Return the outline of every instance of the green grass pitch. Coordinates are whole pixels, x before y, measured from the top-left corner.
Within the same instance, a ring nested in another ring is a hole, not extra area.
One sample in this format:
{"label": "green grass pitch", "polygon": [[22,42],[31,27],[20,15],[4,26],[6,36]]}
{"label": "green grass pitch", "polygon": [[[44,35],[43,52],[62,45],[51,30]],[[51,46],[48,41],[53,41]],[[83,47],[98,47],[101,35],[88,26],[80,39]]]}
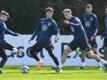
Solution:
{"label": "green grass pitch", "polygon": [[79,67],[67,67],[63,68],[63,72],[59,74],[56,74],[54,70],[51,69],[51,67],[43,67],[43,70],[38,71],[36,67],[30,67],[30,72],[27,74],[25,74],[21,73],[20,68],[20,66],[13,67],[5,66],[4,69],[4,73],[2,74],[0,74],[0,80],[107,80],[107,73],[103,73],[103,71],[98,69],[99,68],[93,67],[86,67],[85,70],[80,70]]}

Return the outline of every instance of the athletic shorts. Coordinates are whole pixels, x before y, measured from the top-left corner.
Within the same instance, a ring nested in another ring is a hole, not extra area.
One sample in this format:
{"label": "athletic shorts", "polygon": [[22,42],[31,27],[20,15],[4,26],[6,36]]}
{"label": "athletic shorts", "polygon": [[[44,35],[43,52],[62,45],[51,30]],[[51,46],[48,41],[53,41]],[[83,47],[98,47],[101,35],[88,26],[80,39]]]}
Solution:
{"label": "athletic shorts", "polygon": [[85,40],[73,40],[69,45],[69,46],[72,50],[76,50],[79,46],[79,48],[85,51],[90,51],[91,49],[91,47],[87,40],[83,39]]}
{"label": "athletic shorts", "polygon": [[42,43],[38,42],[32,46],[30,50],[32,50],[34,52],[38,52],[42,51],[43,47],[44,48],[48,51],[52,51],[53,47],[54,48],[52,44],[50,43]]}

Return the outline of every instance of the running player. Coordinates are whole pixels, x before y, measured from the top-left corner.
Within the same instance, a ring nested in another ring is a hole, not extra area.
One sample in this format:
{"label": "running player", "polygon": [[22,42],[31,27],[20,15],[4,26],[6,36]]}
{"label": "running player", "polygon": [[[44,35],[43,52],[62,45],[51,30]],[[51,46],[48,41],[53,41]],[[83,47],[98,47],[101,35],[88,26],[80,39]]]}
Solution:
{"label": "running player", "polygon": [[[96,15],[92,12],[93,9],[91,3],[90,5],[89,3],[85,5],[85,12],[86,13],[82,14],[81,21],[84,28],[87,36],[89,40],[89,42],[91,45],[92,49],[95,55],[96,53],[98,56],[97,48],[96,37],[98,30],[99,24],[98,23],[98,19]],[[85,55],[83,52],[80,56],[82,63],[81,69],[82,68],[83,70],[85,66],[84,61],[85,63]],[[101,63],[99,61],[99,66],[101,70],[102,68]],[[82,52],[82,51],[81,50],[81,52]]]}
{"label": "running player", "polygon": [[2,59],[0,62],[0,73],[4,72],[3,71],[2,69],[5,64],[7,60],[7,56],[5,52],[5,48],[6,49],[17,52],[18,53],[20,53],[20,51],[12,45],[9,43],[4,39],[4,35],[5,33],[15,36],[19,36],[19,34],[17,33],[15,33],[8,29],[5,23],[8,19],[9,18],[9,14],[5,11],[1,11],[0,14],[0,56]]}
{"label": "running player", "polygon": [[[105,21],[105,30],[103,35],[104,39],[104,60],[107,60],[107,6],[105,6],[105,18],[104,23]],[[107,68],[106,69],[105,67],[104,72],[107,72]]]}
{"label": "running player", "polygon": [[64,9],[63,12],[64,15],[66,20],[64,20],[64,23],[68,25],[71,29],[72,31],[72,33],[74,36],[73,42],[72,40],[71,42],[67,48],[65,50],[61,59],[61,63],[64,64],[68,55],[68,53],[69,55],[71,51],[72,53],[72,51],[77,49],[77,47],[81,47],[79,48],[83,50],[83,51],[87,57],[92,58],[98,61],[98,62],[102,61],[101,62],[106,65],[104,65],[106,68],[107,62],[107,61],[104,60],[99,57],[98,55],[94,54],[92,50],[91,51],[91,47],[88,42],[88,39],[85,32],[81,22],[77,17],[72,16],[72,11],[69,9]]}
{"label": "running player", "polygon": [[34,32],[32,37],[30,38],[29,42],[31,42],[35,37],[36,36],[37,36],[37,40],[36,38],[37,43],[32,46],[30,50],[30,53],[33,58],[38,62],[38,68],[40,71],[41,67],[42,69],[43,61],[38,58],[37,53],[39,52],[44,48],[47,50],[51,58],[52,58],[56,65],[56,72],[59,72],[60,71],[59,67],[59,63],[57,57],[56,58],[53,52],[53,47],[51,43],[51,39],[52,35],[56,35],[55,36],[54,42],[56,43],[58,39],[58,34],[59,30],[57,25],[55,21],[52,19],[53,13],[54,12],[53,8],[49,7],[45,9],[46,15],[46,17],[39,20],[39,22],[37,24],[37,28]]}

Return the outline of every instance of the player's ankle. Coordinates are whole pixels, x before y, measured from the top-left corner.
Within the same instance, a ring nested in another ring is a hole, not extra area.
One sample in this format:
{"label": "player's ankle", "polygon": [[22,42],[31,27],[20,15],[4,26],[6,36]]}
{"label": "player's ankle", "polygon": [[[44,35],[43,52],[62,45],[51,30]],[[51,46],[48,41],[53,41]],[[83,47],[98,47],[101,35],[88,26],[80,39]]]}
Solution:
{"label": "player's ankle", "polygon": [[37,62],[44,63],[42,62],[44,61],[40,60]]}
{"label": "player's ankle", "polygon": [[0,69],[0,73],[3,73],[3,69],[1,67]]}

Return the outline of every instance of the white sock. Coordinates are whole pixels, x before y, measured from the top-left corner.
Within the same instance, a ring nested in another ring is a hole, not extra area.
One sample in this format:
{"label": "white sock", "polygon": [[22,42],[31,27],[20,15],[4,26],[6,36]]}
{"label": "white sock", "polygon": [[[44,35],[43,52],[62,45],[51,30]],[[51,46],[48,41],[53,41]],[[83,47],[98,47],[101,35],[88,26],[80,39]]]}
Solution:
{"label": "white sock", "polygon": [[81,64],[82,67],[85,67],[85,63],[83,61]]}
{"label": "white sock", "polygon": [[41,61],[40,59],[39,62],[43,63],[42,59]]}
{"label": "white sock", "polygon": [[1,72],[2,70],[2,68],[0,68]]}
{"label": "white sock", "polygon": [[101,63],[103,64],[107,64],[107,61],[103,60],[105,59],[100,59]]}
{"label": "white sock", "polygon": [[100,68],[101,66],[102,68],[102,66],[101,62],[98,62]]}
{"label": "white sock", "polygon": [[58,66],[61,70],[62,68],[62,64],[60,62]]}

